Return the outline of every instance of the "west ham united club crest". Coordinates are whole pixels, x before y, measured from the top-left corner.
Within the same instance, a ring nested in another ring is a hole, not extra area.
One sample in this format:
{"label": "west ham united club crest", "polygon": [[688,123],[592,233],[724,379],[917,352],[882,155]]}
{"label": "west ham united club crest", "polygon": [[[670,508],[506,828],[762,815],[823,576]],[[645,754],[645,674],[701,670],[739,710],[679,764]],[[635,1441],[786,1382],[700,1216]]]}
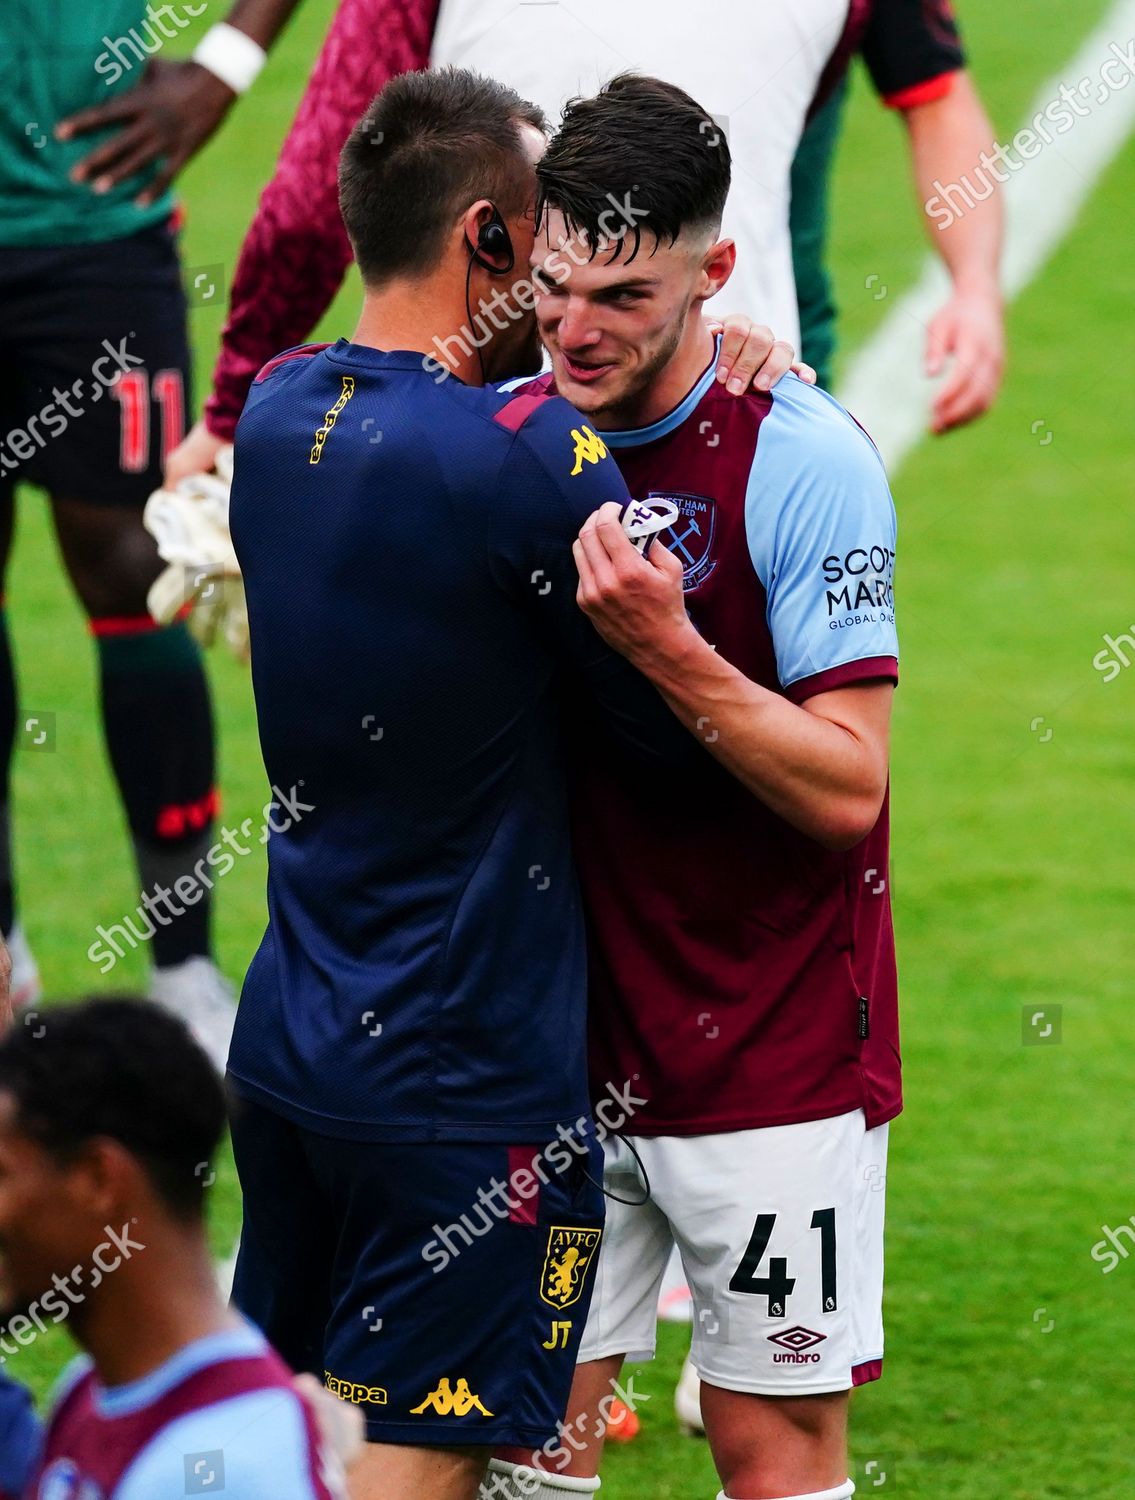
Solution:
{"label": "west ham united club crest", "polygon": [[709,497],[683,492],[664,492],[650,491],[646,499],[664,499],[679,507],[680,516],[673,526],[659,535],[663,544],[683,562],[683,589],[687,592],[694,590],[707,580],[717,565],[717,559],[712,556],[716,514],[716,501]]}

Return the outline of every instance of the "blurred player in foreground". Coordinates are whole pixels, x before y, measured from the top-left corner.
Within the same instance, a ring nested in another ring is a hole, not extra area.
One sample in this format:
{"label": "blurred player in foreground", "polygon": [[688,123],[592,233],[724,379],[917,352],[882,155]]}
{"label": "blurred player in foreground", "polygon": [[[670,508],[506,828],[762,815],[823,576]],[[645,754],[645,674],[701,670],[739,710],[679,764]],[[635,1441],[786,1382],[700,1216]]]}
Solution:
{"label": "blurred player in foreground", "polygon": [[809,0],[805,7],[732,0],[714,10],[712,37],[694,28],[689,8],[641,0],[519,7],[510,0],[442,0],[396,0],[340,0],[331,29],[244,242],[231,289],[229,314],[204,415],[166,464],[167,483],[213,468],[220,446],[230,443],[254,374],[278,350],[307,336],[330,304],[350,261],[350,248],[336,213],[335,163],[346,134],[380,87],[400,71],[447,63],[481,68],[543,104],[553,121],[570,95],[588,91],[629,64],[674,80],[712,105],[735,153],[738,177],[730,229],[739,244],[742,273],[732,287],[733,300],[792,340],[799,300],[803,355],[829,384],[836,316],[826,269],[828,185],[848,65],[860,46],[875,86],[906,125],[918,197],[931,239],[950,272],[951,294],[928,330],[927,369],[936,374],[953,362],[935,397],[931,425],[941,431],[982,414],[996,396],[1003,360],[1002,310],[998,279],[1002,213],[999,192],[944,229],[926,207],[937,179],[952,182],[992,146],[992,129],[971,79],[947,0]]}
{"label": "blurred player in foreground", "polygon": [[[900,1109],[895,966],[886,879],[888,728],[897,664],[892,588],[896,520],[882,464],[867,436],[827,394],[788,378],[771,392],[729,400],[714,379],[715,351],[700,319],[700,301],[728,281],[736,250],[719,232],[730,177],[728,148],[707,146],[703,109],[671,85],[628,75],[571,107],[538,168],[542,215],[533,258],[539,326],[553,374],[520,390],[567,395],[618,463],[637,502],[671,500],[681,513],[643,560],[626,539],[611,505],[587,522],[576,547],[581,602],[603,634],[652,680],[713,758],[669,781],[619,754],[596,725],[579,721],[573,747],[575,847],[589,919],[591,1079],[635,1078],[634,1115],[607,1150],[608,1224],[563,1447],[536,1489],[514,1452],[496,1466],[497,1493],[554,1499],[597,1474],[596,1410],[625,1359],[653,1354],[658,1286],[673,1243],[679,1247],[695,1301],[694,1354],[708,1439],[729,1500],[848,1497],[847,1391],[882,1371],[882,1235],[887,1123]],[[627,194],[639,207],[631,233],[604,234],[603,207]]]}
{"label": "blurred player in foreground", "polygon": [[203,1228],[205,1196],[225,1122],[221,1080],[180,1021],[146,1002],[106,1000],[51,1010],[37,1027],[18,1026],[0,1046],[0,1337],[9,1363],[47,1327],[64,1322],[87,1353],[64,1374],[43,1436],[25,1406],[0,1465],[0,1492],[35,1500],[97,1495],[107,1500],[144,1500],[216,1489],[241,1500],[343,1500],[342,1472],[325,1451],[311,1408],[260,1334],[223,1306]]}
{"label": "blurred player in foreground", "polygon": [[[199,653],[182,622],[159,629],[146,610],[146,592],[161,567],[141,511],[169,451],[182,438],[189,392],[189,356],[171,179],[215,129],[255,72],[296,0],[237,0],[226,22],[211,27],[192,58],[170,63],[152,55],[188,21],[135,0],[62,0],[54,6],[0,5],[0,56],[4,63],[4,101],[0,111],[0,434],[0,575],[11,551],[16,484],[29,480],[47,489],[62,560],[95,639],[106,745],[125,810],[149,915],[117,939],[150,944],[153,997],[184,1014],[222,1065],[233,1015],[232,994],[209,958],[210,881],[193,875],[213,841],[214,749],[209,694]],[[26,937],[16,920],[10,849],[8,780],[17,722],[16,682],[4,614],[0,610],[0,926],[12,948],[17,1003],[34,1000],[40,981]],[[187,879],[193,900],[179,898]]]}

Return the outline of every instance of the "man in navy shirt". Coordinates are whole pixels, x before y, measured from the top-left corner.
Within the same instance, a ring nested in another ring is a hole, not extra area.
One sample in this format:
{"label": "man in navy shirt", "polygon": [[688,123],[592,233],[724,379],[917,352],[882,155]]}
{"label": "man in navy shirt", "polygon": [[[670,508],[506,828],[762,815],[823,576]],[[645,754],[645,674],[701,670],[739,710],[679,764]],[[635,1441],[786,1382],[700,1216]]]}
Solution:
{"label": "man in navy shirt", "polygon": [[[351,1477],[357,1495],[474,1496],[492,1444],[542,1445],[564,1410],[602,1229],[601,1159],[590,1118],[584,1040],[585,962],[582,913],[571,857],[559,721],[573,680],[625,744],[679,761],[704,755],[642,678],[604,644],[576,605],[572,541],[589,513],[628,492],[602,441],[561,398],[506,395],[485,384],[538,366],[527,268],[534,237],[535,162],[544,149],[543,116],[508,89],[467,72],[444,70],[395,79],[349,138],[340,166],[341,205],[367,294],[353,341],[289,351],[260,373],[238,430],[230,521],[247,593],[260,743],[279,806],[269,843],[268,926],[245,983],[230,1059],[234,1144],[245,1214],[234,1296],[294,1367],[311,1369],[364,1412],[371,1446]],[[634,1079],[613,1080],[618,1119],[635,1110]]]}

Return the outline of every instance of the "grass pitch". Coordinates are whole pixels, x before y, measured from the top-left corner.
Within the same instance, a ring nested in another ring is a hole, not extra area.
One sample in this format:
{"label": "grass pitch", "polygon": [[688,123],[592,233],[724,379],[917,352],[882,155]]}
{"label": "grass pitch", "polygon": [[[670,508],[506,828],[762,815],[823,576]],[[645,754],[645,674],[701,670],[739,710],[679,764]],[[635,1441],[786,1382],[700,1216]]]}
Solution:
{"label": "grass pitch", "polygon": [[[887,1376],[853,1400],[853,1451],[860,1492],[907,1500],[1053,1500],[1135,1492],[1129,1432],[1135,1385],[1126,1339],[1135,1311],[1135,1263],[1105,1274],[1090,1247],[1135,1213],[1130,1099],[1135,1026],[1132,1004],[1135,813],[1135,670],[1106,681],[1092,663],[1107,634],[1135,633],[1135,530],[1130,523],[1133,292],[1127,231],[1135,188],[1135,153],[1129,146],[1097,188],[1073,234],[1010,313],[1010,374],[998,409],[975,429],[921,445],[894,482],[900,521],[898,604],[903,657],[894,746],[894,888],[904,1000],[908,1111],[893,1128],[889,1200]],[[26,711],[56,713],[55,753],[25,749],[16,759],[17,858],[23,914],[52,998],[143,984],[144,963],[134,957],[102,981],[85,956],[97,923],[114,921],[137,904],[95,710],[92,651],[61,575],[39,497],[26,490],[8,592]],[[833,247],[847,345],[863,337],[887,309],[863,284],[873,272],[896,293],[914,280],[924,249],[898,126],[858,80],[839,162]],[[185,178],[187,267],[225,267],[225,281],[333,7],[327,0],[307,0],[257,87]],[[1068,58],[1105,6],[1034,0],[1027,11],[992,0],[962,7],[974,68],[1003,139],[1016,128],[1035,89]],[[634,1380],[648,1394],[638,1440],[609,1454],[603,1494],[611,1500],[709,1500],[719,1489],[704,1445],[678,1436],[669,1399],[683,1351],[683,1330],[663,1327],[660,1359]],[[256,815],[266,796],[246,673],[218,654],[213,659],[226,822]],[[225,970],[239,980],[262,930],[264,868],[259,850],[240,862],[218,890],[218,943]],[[71,1350],[63,1334],[51,1334],[7,1364],[43,1393]],[[214,1188],[212,1223],[218,1254],[231,1251],[240,1217],[235,1179],[227,1161]],[[219,305],[193,310],[199,386],[206,384],[220,329]],[[351,332],[355,300],[349,288],[323,326],[327,337]]]}

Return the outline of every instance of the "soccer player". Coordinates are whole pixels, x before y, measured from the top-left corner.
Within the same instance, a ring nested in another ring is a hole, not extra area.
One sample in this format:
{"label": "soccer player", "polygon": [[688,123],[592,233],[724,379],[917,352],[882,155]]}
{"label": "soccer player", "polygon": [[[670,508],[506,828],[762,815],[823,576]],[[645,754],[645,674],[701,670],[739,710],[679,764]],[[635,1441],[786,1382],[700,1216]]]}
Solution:
{"label": "soccer player", "polygon": [[[945,228],[930,211],[936,180],[952,181],[972,167],[991,144],[991,126],[966,65],[957,23],[948,0],[872,0],[860,50],[874,87],[887,107],[900,115],[908,135],[913,174],[929,237],[938,250],[950,276],[951,294],[927,327],[926,373],[941,375],[948,357],[953,366],[934,394],[931,429],[941,433],[979,416],[996,397],[1004,366],[1003,302],[999,279],[1004,209],[998,192]],[[836,341],[836,311],[828,269],[828,203],[832,162],[847,95],[847,78],[837,66],[812,105],[792,166],[790,224],[802,354],[817,369],[821,386],[831,389]]]}
{"label": "soccer player", "polygon": [[[226,22],[210,28],[191,61],[169,62],[151,57],[188,22],[169,6],[61,0],[54,6],[0,5],[0,69],[5,99],[0,118],[0,496],[0,578],[11,547],[16,485],[29,480],[47,489],[62,560],[95,638],[107,750],[127,816],[139,878],[156,912],[134,935],[150,939],[153,996],[184,1014],[222,1063],[234,1012],[231,992],[209,958],[209,888],[195,879],[192,903],[173,897],[211,844],[216,803],[211,705],[199,653],[182,622],[159,630],[146,611],[146,593],[162,565],[142,521],[142,506],[160,480],[163,458],[182,438],[188,393],[189,358],[171,176],[214,129],[252,75],[295,0],[238,0]],[[15,908],[10,850],[8,782],[18,719],[15,676],[4,614],[0,609],[0,927],[13,951],[15,1000],[28,1003],[39,991],[38,973]],[[28,738],[48,732],[28,722]]]}
{"label": "soccer player", "polygon": [[[517,7],[508,0],[442,0],[401,0],[340,0],[333,25],[245,240],[231,288],[229,314],[204,415],[169,459],[166,482],[211,469],[221,446],[230,442],[255,372],[279,349],[308,336],[338,289],[351,254],[336,213],[334,162],[349,129],[384,82],[403,69],[445,63],[478,66],[543,102],[553,119],[571,94],[626,66],[627,58],[722,104],[719,126],[742,156],[733,226],[741,251],[742,280],[733,285],[737,300],[791,340],[799,294],[805,359],[822,362],[821,384],[830,380],[834,313],[825,269],[827,180],[838,127],[845,71],[860,40],[875,83],[907,124],[922,202],[936,176],[950,181],[991,143],[991,129],[968,74],[944,0],[811,0],[803,10],[739,0],[714,8],[712,36],[695,32],[690,8],[643,1]],[[935,397],[934,424],[939,430],[980,414],[995,396],[1003,357],[1001,300],[997,280],[1001,233],[1000,200],[996,194],[944,233],[926,219],[950,272],[954,292],[935,320],[926,358],[935,373],[950,354],[955,366]]]}
{"label": "soccer player", "polygon": [[[549,1441],[566,1404],[602,1226],[601,1161],[586,1099],[584,926],[570,851],[561,720],[592,705],[617,742],[680,765],[703,755],[641,677],[601,641],[575,604],[574,535],[598,504],[627,502],[626,488],[602,441],[564,400],[509,396],[484,383],[539,366],[529,270],[543,115],[505,87],[465,71],[406,73],[388,84],[346,143],[340,169],[342,212],[366,291],[354,339],[290,350],[268,364],[254,386],[237,435],[230,523],[247,595],[258,725],[267,774],[303,815],[269,840],[268,928],[244,984],[230,1059],[234,1151],[245,1199],[234,1299],[294,1367],[315,1371],[366,1414],[368,1450],[351,1476],[357,1500],[406,1495],[462,1500],[475,1494],[491,1447]],[[562,694],[571,682],[585,697],[572,708]]]}
{"label": "soccer player", "polygon": [[[572,105],[540,166],[540,230],[534,250],[537,317],[553,374],[519,390],[567,395],[615,457],[637,502],[671,500],[680,514],[643,559],[622,536],[616,511],[604,505],[576,543],[581,603],[606,637],[652,680],[712,758],[675,780],[618,755],[596,724],[577,719],[572,758],[575,845],[589,921],[592,1090],[612,1078],[635,1077],[638,1106],[620,1141],[607,1143],[608,1223],[564,1443],[535,1489],[516,1451],[497,1463],[497,1493],[551,1500],[596,1479],[599,1455],[597,1407],[624,1360],[653,1354],[658,1284],[676,1242],[694,1295],[694,1345],[707,1435],[728,1500],[850,1496],[846,1440],[849,1388],[880,1375],[883,1211],[888,1121],[900,1110],[895,964],[887,887],[887,744],[897,660],[892,589],[896,520],[882,464],[868,437],[828,395],[788,377],[771,392],[729,400],[714,379],[715,350],[700,317],[701,304],[728,281],[737,251],[719,232],[730,179],[729,147],[707,143],[704,110],[675,86],[631,75]],[[603,206],[627,193],[639,207],[633,232],[604,233]]]}
{"label": "soccer player", "polygon": [[241,1500],[343,1500],[342,1478],[323,1451],[311,1409],[292,1386],[292,1377],[261,1336],[222,1305],[202,1223],[205,1198],[225,1120],[222,1089],[211,1063],[178,1019],[143,1001],[107,1000],[51,1009],[40,1027],[17,1027],[0,1045],[0,1337],[10,1369],[15,1357],[47,1327],[64,1322],[86,1353],[64,1375],[36,1453],[30,1455],[32,1428],[25,1409],[13,1449],[6,1448],[0,1466],[0,1491],[48,1500],[64,1495],[133,1500],[217,1490]]}

